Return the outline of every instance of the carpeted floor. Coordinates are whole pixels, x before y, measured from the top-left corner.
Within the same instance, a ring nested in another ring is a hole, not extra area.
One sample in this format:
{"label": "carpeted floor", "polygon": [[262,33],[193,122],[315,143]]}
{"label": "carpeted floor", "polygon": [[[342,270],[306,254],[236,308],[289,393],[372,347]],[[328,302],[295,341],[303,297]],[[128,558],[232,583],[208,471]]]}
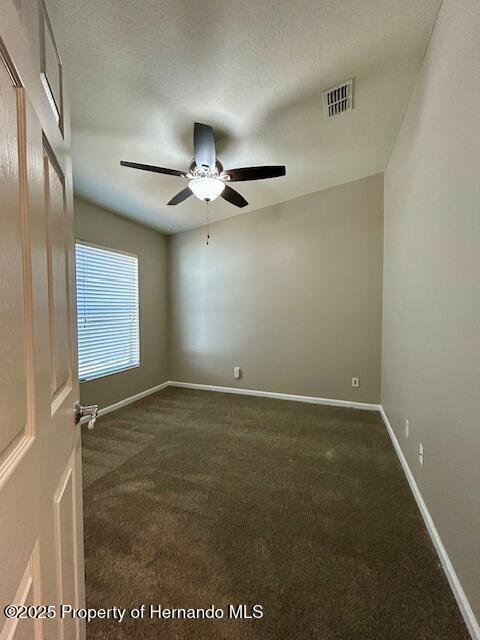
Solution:
{"label": "carpeted floor", "polygon": [[[214,620],[133,620],[126,615],[122,623],[104,620],[88,624],[88,640],[112,639],[273,640],[465,640],[469,637],[389,439],[378,413],[241,396],[169,388],[99,420],[94,432],[83,431],[86,568],[87,604],[91,607],[135,607],[152,603],[173,608],[224,607],[225,618]],[[227,619],[229,604],[263,605],[262,619]]]}

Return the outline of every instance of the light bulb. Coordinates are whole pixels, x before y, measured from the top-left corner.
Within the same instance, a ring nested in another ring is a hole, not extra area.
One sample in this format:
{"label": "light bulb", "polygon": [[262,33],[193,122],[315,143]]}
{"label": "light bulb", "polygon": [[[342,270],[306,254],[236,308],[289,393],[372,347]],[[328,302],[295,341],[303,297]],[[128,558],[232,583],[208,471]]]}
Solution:
{"label": "light bulb", "polygon": [[189,187],[195,196],[201,200],[206,201],[206,200],[211,201],[221,195],[225,187],[225,183],[221,180],[217,178],[207,177],[201,177],[190,180]]}

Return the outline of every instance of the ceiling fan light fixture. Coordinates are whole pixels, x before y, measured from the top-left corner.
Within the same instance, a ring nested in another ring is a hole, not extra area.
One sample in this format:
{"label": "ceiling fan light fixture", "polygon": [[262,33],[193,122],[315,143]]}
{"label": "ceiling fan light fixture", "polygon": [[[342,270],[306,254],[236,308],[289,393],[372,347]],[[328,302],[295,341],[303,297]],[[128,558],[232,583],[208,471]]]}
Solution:
{"label": "ceiling fan light fixture", "polygon": [[221,195],[225,187],[225,183],[221,180],[217,178],[207,177],[200,177],[190,180],[189,187],[196,197],[203,201],[212,201]]}
{"label": "ceiling fan light fixture", "polygon": [[230,182],[238,182],[269,179],[286,175],[286,169],[284,165],[261,166],[254,166],[225,170],[216,155],[216,150],[214,134],[211,126],[196,122],[194,126],[194,157],[187,172],[152,165],[123,161],[119,163],[125,167],[180,177],[189,180],[189,184],[172,198],[167,204],[168,206],[178,205],[193,195],[205,202],[213,201],[220,196],[226,201],[239,208],[247,207],[248,202],[241,194],[230,186]]}

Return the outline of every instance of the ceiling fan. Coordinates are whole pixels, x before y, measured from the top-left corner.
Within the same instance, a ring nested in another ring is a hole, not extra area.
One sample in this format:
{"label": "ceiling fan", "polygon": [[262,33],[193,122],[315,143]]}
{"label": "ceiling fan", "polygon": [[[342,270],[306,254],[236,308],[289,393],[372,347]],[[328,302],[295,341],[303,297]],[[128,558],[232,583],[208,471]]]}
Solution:
{"label": "ceiling fan", "polygon": [[220,196],[237,207],[245,207],[248,203],[243,196],[226,183],[233,182],[259,180],[283,176],[287,173],[285,166],[258,166],[224,170],[222,163],[217,159],[214,135],[211,126],[199,123],[194,124],[194,158],[187,172],[145,164],[121,161],[122,166],[185,178],[189,180],[188,186],[174,196],[167,204],[176,205],[182,202],[193,194],[202,201],[210,202]]}

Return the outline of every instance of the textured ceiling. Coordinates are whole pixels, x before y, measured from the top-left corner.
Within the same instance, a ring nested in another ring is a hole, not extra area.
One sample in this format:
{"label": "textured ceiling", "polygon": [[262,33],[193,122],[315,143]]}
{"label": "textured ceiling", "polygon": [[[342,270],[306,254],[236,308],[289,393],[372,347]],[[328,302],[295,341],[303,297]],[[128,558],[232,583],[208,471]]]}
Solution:
{"label": "textured ceiling", "polygon": [[[220,199],[210,204],[211,219],[221,219],[379,172],[384,169],[410,95],[441,0],[201,0],[47,0],[54,10],[72,109],[74,178],[75,192],[82,197],[169,233],[204,224],[206,206],[193,197],[174,208],[164,204],[185,185],[183,179],[120,168],[120,159],[186,170],[192,157],[193,121],[200,121],[215,127],[219,157],[226,168],[263,164],[286,164],[288,176],[274,180],[238,184],[238,189],[251,204],[241,211]],[[327,122],[323,116],[322,90],[354,76],[355,80],[355,109]]]}

